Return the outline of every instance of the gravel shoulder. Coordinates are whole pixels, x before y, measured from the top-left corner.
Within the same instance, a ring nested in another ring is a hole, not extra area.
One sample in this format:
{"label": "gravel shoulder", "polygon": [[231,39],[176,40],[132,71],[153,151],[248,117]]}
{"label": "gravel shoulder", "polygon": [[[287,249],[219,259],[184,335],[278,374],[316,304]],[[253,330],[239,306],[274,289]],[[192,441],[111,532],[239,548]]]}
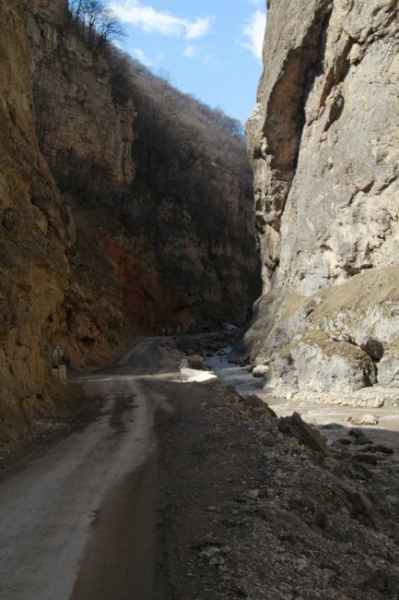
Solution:
{"label": "gravel shoulder", "polygon": [[[312,450],[291,432],[282,433],[280,421],[261,406],[252,406],[231,387],[217,381],[203,384],[163,384],[158,393],[166,394],[174,409],[174,415],[157,427],[160,437],[160,480],[162,503],[162,519],[158,529],[158,545],[163,552],[158,562],[157,579],[166,583],[158,593],[157,600],[196,600],[245,598],[249,600],[269,599],[274,600],[364,600],[397,599],[399,587],[399,508],[398,463],[384,451],[366,449],[367,439],[352,434],[353,444],[330,446],[325,454]],[[340,437],[350,436],[349,427]]]}

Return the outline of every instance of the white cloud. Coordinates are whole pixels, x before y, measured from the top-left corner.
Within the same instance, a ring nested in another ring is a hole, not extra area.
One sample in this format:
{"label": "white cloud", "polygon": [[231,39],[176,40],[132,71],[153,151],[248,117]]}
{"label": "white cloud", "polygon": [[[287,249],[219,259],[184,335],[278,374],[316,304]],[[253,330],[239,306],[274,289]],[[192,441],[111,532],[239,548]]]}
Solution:
{"label": "white cloud", "polygon": [[131,53],[134,57],[142,63],[148,67],[153,66],[153,61],[146,56],[143,50],[139,48],[134,48]]}
{"label": "white cloud", "polygon": [[125,50],[125,46],[123,42],[119,40],[115,39],[113,39],[111,43],[119,49],[123,51]]}
{"label": "white cloud", "polygon": [[256,58],[262,60],[262,55],[263,43],[266,21],[266,14],[260,10],[256,10],[255,12],[246,24],[242,28],[244,40],[239,42],[243,46],[251,51]]}
{"label": "white cloud", "polygon": [[110,6],[120,21],[124,23],[130,23],[139,27],[146,33],[158,33],[163,35],[179,37],[189,40],[199,39],[209,32],[213,21],[212,17],[196,17],[192,19],[179,17],[167,11],[160,11],[153,8],[152,6],[143,4],[140,0],[128,0],[118,1],[114,0]]}
{"label": "white cloud", "polygon": [[197,56],[199,51],[199,49],[197,45],[193,44],[185,47],[182,53],[183,55],[184,56],[188,58],[193,58]]}
{"label": "white cloud", "polygon": [[212,25],[212,18],[209,17],[205,18],[196,17],[195,21],[190,22],[187,20],[185,20],[186,36],[187,39],[197,39],[202,37],[207,34],[210,29]]}
{"label": "white cloud", "polygon": [[201,60],[205,65],[213,61],[214,57],[213,53],[206,53],[203,48],[195,44],[189,44],[183,49],[182,54],[185,57],[189,59],[197,59]]}

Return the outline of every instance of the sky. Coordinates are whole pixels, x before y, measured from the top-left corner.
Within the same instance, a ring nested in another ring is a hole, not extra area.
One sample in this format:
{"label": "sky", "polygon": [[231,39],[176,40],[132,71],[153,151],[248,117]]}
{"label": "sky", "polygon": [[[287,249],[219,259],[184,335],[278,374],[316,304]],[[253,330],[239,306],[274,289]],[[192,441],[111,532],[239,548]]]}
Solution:
{"label": "sky", "polygon": [[109,0],[108,3],[122,24],[126,37],[120,42],[125,51],[146,65],[153,73],[168,77],[169,82],[183,92],[190,93],[213,108],[220,108],[228,115],[244,123],[256,103],[256,91],[262,68],[261,55],[266,15],[265,0],[162,0]]}

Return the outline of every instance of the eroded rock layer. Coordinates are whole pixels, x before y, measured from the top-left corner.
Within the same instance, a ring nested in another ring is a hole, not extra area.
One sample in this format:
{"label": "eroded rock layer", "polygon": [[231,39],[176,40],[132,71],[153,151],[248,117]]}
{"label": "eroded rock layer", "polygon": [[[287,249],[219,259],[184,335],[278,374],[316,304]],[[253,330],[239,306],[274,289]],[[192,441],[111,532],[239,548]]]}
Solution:
{"label": "eroded rock layer", "polygon": [[[399,376],[397,315],[399,296],[397,289],[399,237],[398,213],[399,209],[399,24],[397,0],[312,0],[308,2],[291,2],[287,13],[285,0],[271,0],[269,8],[264,53],[264,72],[259,86],[258,103],[248,123],[247,130],[255,176],[256,215],[262,255],[264,294],[258,304],[258,317],[245,338],[253,356],[273,358],[273,384],[283,382],[316,389],[342,388],[353,389],[372,384],[396,385]],[[373,356],[366,338],[382,343],[384,355]]]}

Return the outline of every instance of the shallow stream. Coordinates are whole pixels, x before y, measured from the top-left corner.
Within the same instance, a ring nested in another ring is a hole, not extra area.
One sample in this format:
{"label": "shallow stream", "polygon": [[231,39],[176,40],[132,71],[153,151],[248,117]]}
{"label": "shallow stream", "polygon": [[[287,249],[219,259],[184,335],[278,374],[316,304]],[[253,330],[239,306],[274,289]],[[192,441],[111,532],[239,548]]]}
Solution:
{"label": "shallow stream", "polygon": [[354,427],[359,427],[357,423],[348,421],[351,419],[361,419],[367,415],[374,416],[379,420],[377,425],[361,425],[362,430],[367,432],[367,436],[376,443],[389,443],[395,451],[394,457],[399,460],[399,406],[385,405],[377,408],[365,407],[347,406],[309,401],[304,394],[287,395],[287,397],[275,395],[272,390],[264,389],[264,378],[257,378],[240,366],[229,361],[229,355],[231,348],[226,347],[217,354],[207,358],[206,362],[215,374],[221,379],[227,383],[234,386],[238,393],[244,396],[252,394],[256,394],[274,410],[278,417],[289,416],[296,410],[305,421],[317,427],[331,443],[338,438],[343,437]]}

